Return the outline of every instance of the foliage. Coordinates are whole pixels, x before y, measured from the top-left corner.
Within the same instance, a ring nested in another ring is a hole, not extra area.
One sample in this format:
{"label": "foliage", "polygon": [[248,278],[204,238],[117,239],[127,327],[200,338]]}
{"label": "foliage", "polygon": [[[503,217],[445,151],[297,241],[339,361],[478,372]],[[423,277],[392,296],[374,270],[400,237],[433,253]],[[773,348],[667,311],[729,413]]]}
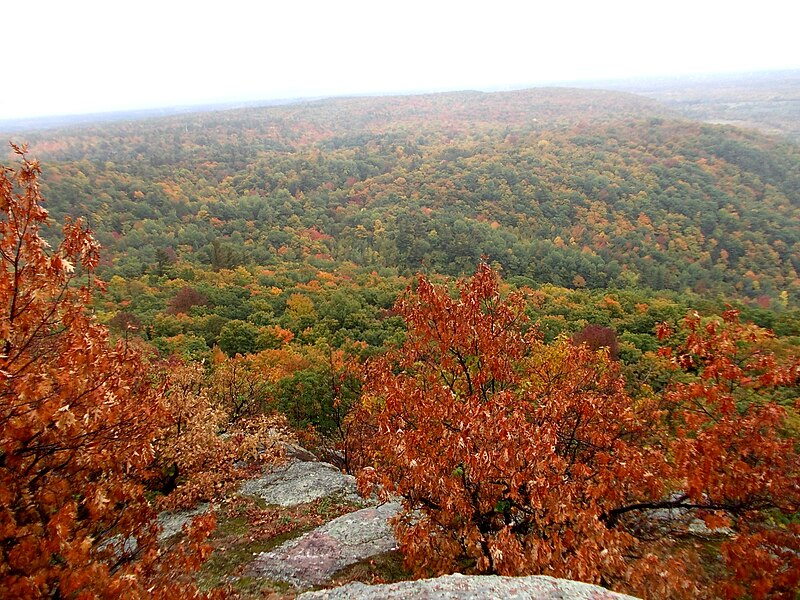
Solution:
{"label": "foliage", "polygon": [[[726,597],[740,597],[748,593],[755,597],[773,596],[791,598],[800,585],[800,525],[795,520],[800,508],[800,458],[797,451],[800,430],[786,419],[800,406],[800,359],[796,357],[780,362],[767,348],[771,334],[755,326],[740,323],[737,311],[728,311],[719,319],[711,319],[704,323],[696,313],[688,316],[685,323],[686,339],[676,351],[666,347],[664,354],[671,355],[674,367],[694,374],[690,380],[670,386],[663,398],[667,424],[675,436],[669,445],[670,468],[676,481],[680,481],[681,502],[699,507],[699,515],[708,527],[730,527],[737,533],[722,543],[720,551],[733,576],[719,587]],[[666,337],[671,331],[665,327],[660,333]]]}
{"label": "foliage", "polygon": [[209,394],[212,403],[224,413],[227,421],[234,422],[244,417],[251,417],[272,412],[270,405],[271,401],[269,385],[263,373],[254,367],[249,357],[238,356],[232,359],[223,360],[214,366],[211,378]]}
{"label": "foliage", "polygon": [[[797,554],[800,530],[786,521],[799,511],[796,433],[788,430],[787,411],[771,400],[775,388],[798,386],[797,359],[782,363],[758,346],[760,331],[754,327],[699,330],[691,319],[676,352],[675,377],[662,394],[630,398],[617,364],[606,355],[561,339],[547,345],[527,323],[521,294],[501,298],[497,276],[484,264],[472,279],[460,283],[456,299],[423,276],[396,308],[408,323],[407,342],[393,354],[376,359],[369,366],[361,404],[352,417],[365,435],[358,442],[363,485],[381,484],[386,491],[403,496],[405,510],[396,525],[402,550],[419,575],[466,568],[501,574],[540,573],[588,581],[653,597],[690,597],[707,594],[790,597],[800,574]],[[724,565],[706,565],[700,558],[710,537],[721,536]],[[728,387],[745,387],[747,402],[734,410]],[[675,510],[684,516],[675,523],[658,515]],[[753,362],[736,362],[748,347]],[[748,562],[747,551],[754,550],[759,562]]]}
{"label": "foliage", "polygon": [[157,549],[157,527],[141,481],[154,456],[152,442],[167,416],[141,356],[122,340],[111,345],[107,332],[84,308],[91,298],[91,273],[98,263],[98,245],[80,221],[67,221],[62,242],[52,253],[39,233],[47,218],[39,189],[39,165],[26,159],[23,148],[13,147],[23,164],[16,170],[5,168],[0,173],[0,257],[3,267],[0,271],[0,433],[0,588],[7,597],[94,597],[167,598],[197,593],[175,575],[193,571],[208,553],[202,541],[214,525],[211,516],[194,522],[187,541],[169,552]]}
{"label": "foliage", "polygon": [[[91,213],[94,227],[110,254],[100,269],[102,276],[178,275],[185,262],[221,273],[247,266],[311,265],[329,271],[347,262],[368,270],[391,268],[410,275],[418,270],[456,275],[468,275],[483,254],[499,264],[506,276],[576,288],[639,287],[716,294],[796,308],[800,299],[798,273],[800,154],[794,144],[746,131],[681,120],[658,104],[626,94],[588,90],[537,90],[490,94],[461,93],[398,98],[342,99],[326,102],[214,112],[61,131],[31,133],[36,151],[51,164],[45,183],[58,217]],[[177,261],[166,260],[167,248]]]}
{"label": "foliage", "polygon": [[[163,505],[175,506],[225,490],[240,473],[225,462],[247,455],[272,460],[270,428],[284,431],[276,409],[346,469],[374,465],[424,518],[403,521],[405,547],[420,572],[458,567],[514,572],[540,569],[661,595],[706,588],[724,596],[779,594],[795,582],[796,471],[796,351],[799,331],[800,155],[795,145],[744,131],[678,120],[654,103],[623,94],[583,90],[531,90],[497,94],[462,93],[396,98],[364,98],[176,116],[157,120],[30,134],[38,153],[49,162],[44,178],[32,162],[4,178],[3,194],[45,223],[34,181],[49,193],[52,216],[69,224],[65,232],[39,230],[5,251],[33,248],[21,262],[5,260],[4,291],[9,317],[0,336],[25,350],[1,357],[30,371],[3,370],[3,445],[25,435],[34,483],[8,487],[12,515],[36,489],[67,488],[41,512],[32,540],[44,540],[53,507],[75,507],[73,537],[91,541],[85,559],[102,565],[103,539],[125,540],[152,516],[140,495],[140,479],[167,493]],[[157,587],[151,537],[143,536],[134,555],[109,568],[109,579],[133,570]],[[503,288],[485,267],[451,299],[434,274],[465,275],[485,256],[507,278]],[[117,489],[124,480],[128,496],[109,503],[94,527],[82,489]],[[86,213],[108,251],[102,261],[73,217]],[[779,338],[727,316],[716,320],[726,301]],[[689,588],[659,587],[661,568],[683,574]],[[54,578],[68,570],[60,554],[40,553]],[[419,270],[428,274],[396,309],[393,300]],[[159,371],[138,352],[148,341],[165,361]],[[85,302],[119,339],[114,344],[82,307]],[[660,510],[684,515],[668,527],[656,518]],[[18,390],[38,390],[22,398],[37,410],[20,413]],[[89,271],[109,279],[105,297],[88,294],[102,284]],[[708,519],[712,539],[698,539],[698,523]],[[362,403],[359,377],[366,359],[368,376]],[[41,245],[40,234],[61,247],[52,253]],[[19,224],[8,210],[4,236]],[[12,456],[5,448],[0,467],[5,475]],[[131,455],[123,473],[114,460]],[[89,450],[73,440],[98,440]],[[89,438],[77,433],[86,419]],[[105,391],[114,401],[98,406]]]}
{"label": "foliage", "polygon": [[206,379],[202,366],[198,364],[171,364],[167,379],[165,401],[169,416],[169,425],[163,429],[155,444],[160,486],[163,492],[169,495],[162,499],[161,505],[170,508],[194,506],[198,501],[218,498],[245,476],[247,467],[260,466],[278,461],[282,455],[282,442],[290,439],[284,419],[276,415],[267,416],[237,397],[230,399],[229,394],[247,390],[236,390],[243,383],[236,379],[241,365],[234,362],[221,367],[210,383]]}
{"label": "foliage", "polygon": [[276,349],[289,342],[294,336],[293,332],[276,325],[257,326],[250,322],[235,319],[226,322],[221,326],[217,338],[219,348],[229,356],[253,354],[266,349]]}
{"label": "foliage", "polygon": [[170,302],[166,312],[169,314],[187,313],[193,306],[205,306],[208,302],[206,297],[189,286],[185,286],[179,290],[175,296]]}
{"label": "foliage", "polygon": [[571,340],[574,345],[586,344],[589,349],[596,351],[604,348],[612,359],[617,359],[619,350],[616,333],[613,329],[599,325],[592,324],[586,326],[572,336]]}
{"label": "foliage", "polygon": [[110,328],[121,333],[125,336],[140,331],[142,327],[141,321],[135,314],[124,312],[118,312],[109,322],[109,328]]}

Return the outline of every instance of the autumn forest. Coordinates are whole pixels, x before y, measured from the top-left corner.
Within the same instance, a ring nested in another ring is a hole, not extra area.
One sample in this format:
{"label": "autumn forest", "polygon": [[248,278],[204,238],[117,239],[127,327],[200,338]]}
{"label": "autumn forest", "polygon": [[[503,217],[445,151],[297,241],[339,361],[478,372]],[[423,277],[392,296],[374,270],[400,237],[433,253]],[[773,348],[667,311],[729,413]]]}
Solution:
{"label": "autumn forest", "polygon": [[113,598],[238,597],[240,590],[203,577],[214,550],[214,511],[197,518],[168,544],[159,535],[158,512],[223,500],[248,472],[281,461],[286,446],[298,444],[356,477],[364,494],[403,500],[394,529],[409,578],[454,573],[514,575],[541,574],[587,582],[646,598],[797,598],[800,574],[800,145],[775,113],[764,127],[748,116],[746,127],[712,124],[714,105],[669,103],[620,91],[543,88],[522,91],[334,99],[12,131],[0,183],[0,598]]}

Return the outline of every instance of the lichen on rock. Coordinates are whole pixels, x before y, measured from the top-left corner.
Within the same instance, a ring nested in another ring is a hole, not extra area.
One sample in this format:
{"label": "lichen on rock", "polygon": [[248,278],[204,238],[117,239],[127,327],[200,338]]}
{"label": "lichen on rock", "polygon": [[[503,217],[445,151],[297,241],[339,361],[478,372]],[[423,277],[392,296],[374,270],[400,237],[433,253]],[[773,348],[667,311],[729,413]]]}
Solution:
{"label": "lichen on rock", "polygon": [[334,574],[343,568],[364,559],[396,548],[396,541],[388,521],[400,508],[399,504],[392,503],[374,507],[366,508],[340,517],[296,539],[289,541],[272,551],[260,554],[249,568],[252,575],[288,582],[301,590],[326,583]]}
{"label": "lichen on rock", "polygon": [[248,480],[239,488],[239,493],[260,498],[267,503],[282,506],[293,506],[313,501],[319,498],[340,494],[351,497],[354,501],[358,499],[354,477],[341,472],[335,467],[327,463],[295,460],[274,469],[269,473],[261,477]]}

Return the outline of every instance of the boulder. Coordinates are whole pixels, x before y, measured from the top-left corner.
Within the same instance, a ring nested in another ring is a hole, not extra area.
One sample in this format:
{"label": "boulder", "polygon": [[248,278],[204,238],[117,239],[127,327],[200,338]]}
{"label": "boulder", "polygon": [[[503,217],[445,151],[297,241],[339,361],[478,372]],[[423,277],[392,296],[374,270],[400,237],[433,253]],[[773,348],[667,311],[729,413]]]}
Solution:
{"label": "boulder", "polygon": [[269,552],[261,553],[248,568],[249,575],[287,582],[301,590],[326,583],[334,574],[343,568],[367,558],[395,549],[396,541],[388,520],[400,510],[399,503],[390,503],[379,506],[367,508],[339,517],[296,539],[289,541]]}
{"label": "boulder", "polygon": [[208,503],[202,503],[190,509],[179,511],[162,512],[158,516],[158,522],[160,529],[158,537],[161,542],[181,532],[184,525],[193,519],[194,517],[204,513],[209,509]]}
{"label": "boulder", "polygon": [[368,585],[357,582],[331,589],[305,593],[298,596],[297,600],[381,600],[385,599],[448,600],[635,600],[633,597],[613,592],[595,585],[543,576],[512,577],[490,576],[466,576],[454,574],[432,579],[409,581],[379,585]]}
{"label": "boulder", "polygon": [[246,481],[239,489],[239,493],[260,498],[269,504],[284,506],[292,506],[313,501],[323,497],[341,494],[355,501],[359,500],[356,490],[355,477],[341,472],[335,467],[327,463],[293,460],[284,465],[277,467],[266,475]]}

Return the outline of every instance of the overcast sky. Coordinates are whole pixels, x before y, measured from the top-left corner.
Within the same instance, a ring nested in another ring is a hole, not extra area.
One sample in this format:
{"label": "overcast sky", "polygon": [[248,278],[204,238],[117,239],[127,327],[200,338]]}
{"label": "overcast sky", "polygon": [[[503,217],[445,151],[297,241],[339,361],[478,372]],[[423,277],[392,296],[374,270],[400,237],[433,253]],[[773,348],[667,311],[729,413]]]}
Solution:
{"label": "overcast sky", "polygon": [[554,82],[660,75],[800,68],[800,47],[797,30],[800,8],[798,0],[762,0],[755,2],[704,0],[543,0],[426,1],[410,0],[279,0],[195,0],[191,2],[167,0],[12,0],[2,9],[4,88],[0,94],[0,119],[183,105],[211,102],[368,93],[509,87]]}

